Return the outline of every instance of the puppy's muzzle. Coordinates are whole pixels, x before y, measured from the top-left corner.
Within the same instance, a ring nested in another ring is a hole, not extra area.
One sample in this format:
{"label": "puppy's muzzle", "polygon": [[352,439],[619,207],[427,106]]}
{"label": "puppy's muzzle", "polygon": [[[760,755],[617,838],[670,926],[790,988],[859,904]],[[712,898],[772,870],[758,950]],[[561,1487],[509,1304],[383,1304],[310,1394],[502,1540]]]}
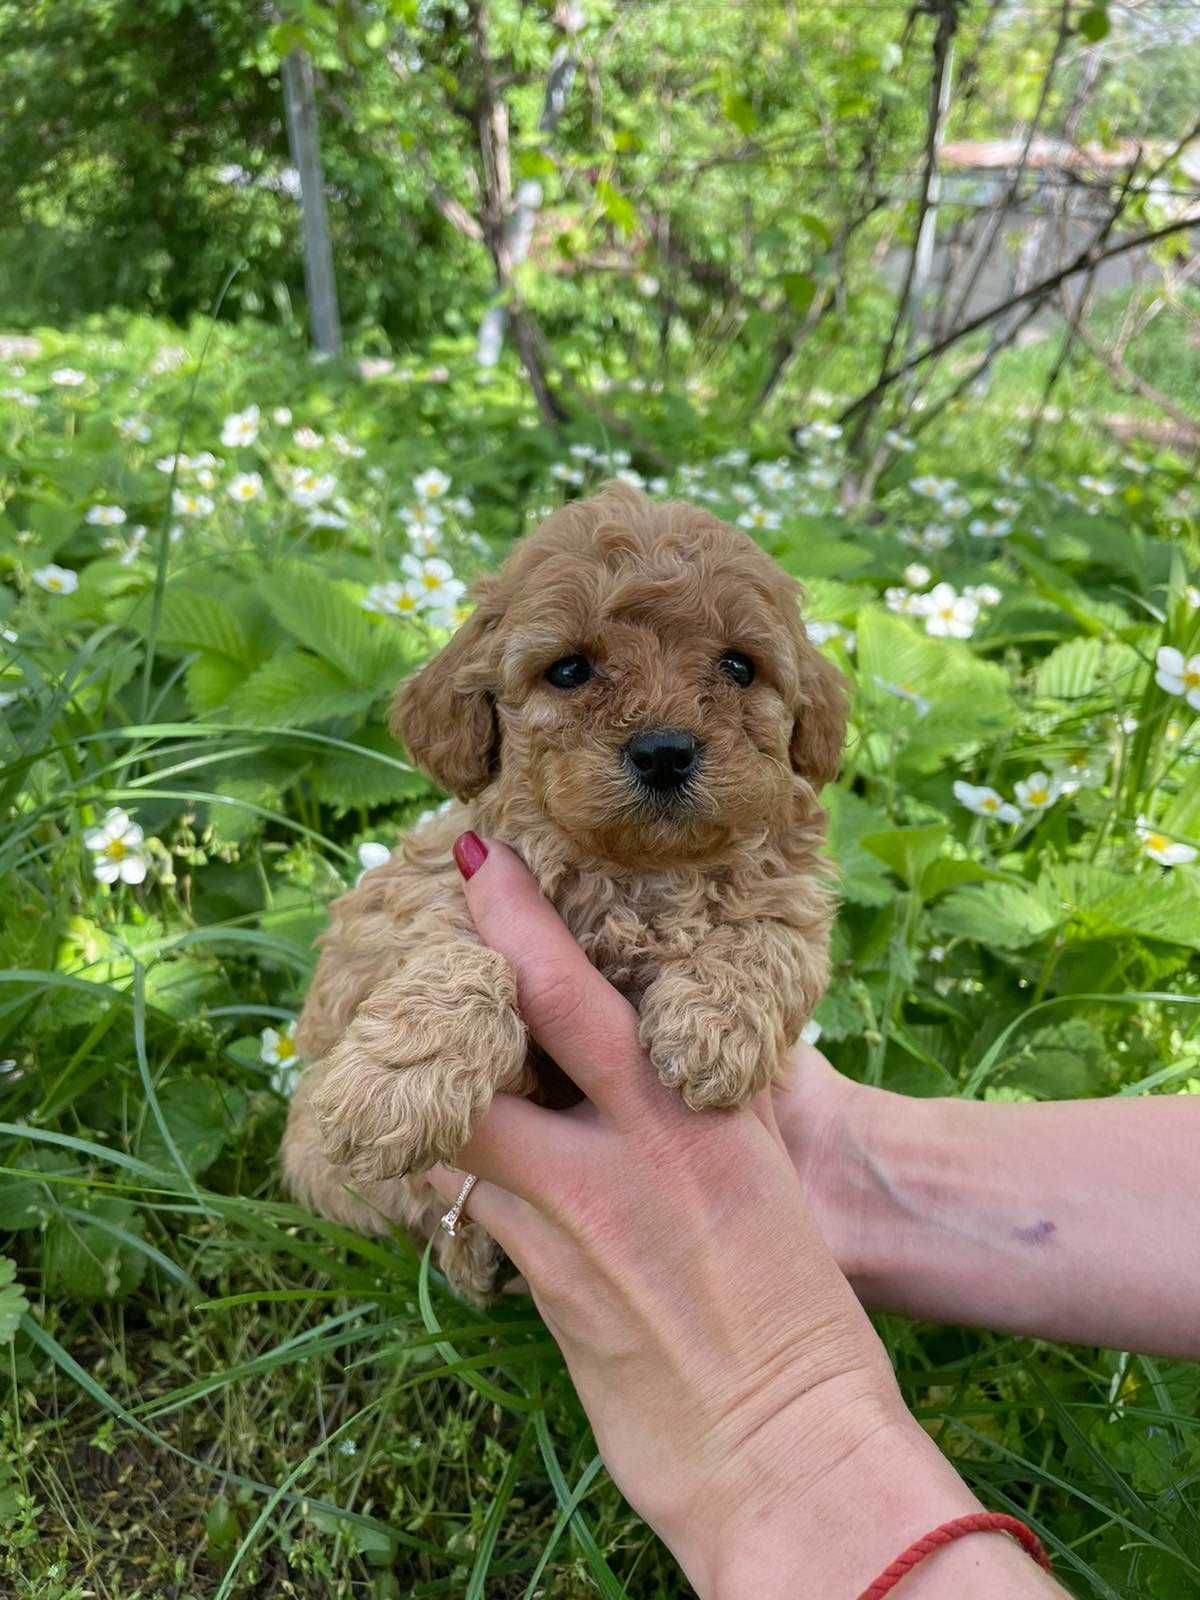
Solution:
{"label": "puppy's muzzle", "polygon": [[623,754],[626,764],[640,786],[655,794],[666,796],[683,788],[697,768],[702,743],[692,734],[676,729],[651,729],[638,734],[625,745]]}

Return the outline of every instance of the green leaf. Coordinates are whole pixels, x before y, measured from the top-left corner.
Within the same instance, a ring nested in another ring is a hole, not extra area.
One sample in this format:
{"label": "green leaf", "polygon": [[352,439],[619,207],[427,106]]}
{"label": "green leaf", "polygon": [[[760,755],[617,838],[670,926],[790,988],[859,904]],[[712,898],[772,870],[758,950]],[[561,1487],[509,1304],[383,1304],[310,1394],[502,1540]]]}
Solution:
{"label": "green leaf", "polygon": [[248,726],[308,725],[341,716],[360,714],[367,710],[375,696],[372,690],[354,686],[340,670],[300,649],[286,649],[280,651],[246,680],[226,707],[230,719]]}
{"label": "green leaf", "polygon": [[1104,5],[1098,4],[1092,7],[1081,16],[1077,25],[1078,32],[1090,42],[1095,43],[1106,37],[1110,30],[1110,21],[1107,9]]}
{"label": "green leaf", "polygon": [[793,311],[800,315],[807,312],[812,303],[817,291],[817,281],[808,273],[800,271],[783,273],[780,280],[784,293]]}
{"label": "green leaf", "polygon": [[261,659],[262,648],[241,608],[225,596],[177,583],[169,585],[164,594],[158,633],[158,644],[168,648],[204,651],[249,666]]}
{"label": "green leaf", "polygon": [[428,796],[431,800],[439,793],[426,776],[403,763],[395,741],[385,728],[374,724],[350,741],[357,750],[331,750],[312,774],[313,787],[320,799],[342,810],[363,807],[369,808],[402,800],[416,801]]}
{"label": "green leaf", "polygon": [[380,694],[391,688],[396,678],[426,652],[425,640],[409,627],[393,625],[389,619],[372,619],[346,587],[309,567],[295,565],[275,571],[263,594],[271,613],[300,646],[323,657],[353,684]]}
{"label": "green leaf", "polygon": [[721,98],[721,110],[726,119],[745,135],[749,135],[758,127],[758,118],[753,106],[747,97],[741,91],[731,90],[724,93]]}
{"label": "green leaf", "polygon": [[203,718],[222,712],[246,678],[246,667],[240,662],[217,654],[201,654],[188,665],[185,676],[185,692],[189,707],[197,717]]}
{"label": "green leaf", "polygon": [[14,1337],[21,1318],[28,1309],[28,1301],[20,1284],[16,1282],[16,1263],[6,1256],[0,1256],[0,1345],[11,1343]]}
{"label": "green leaf", "polygon": [[[246,1110],[246,1096],[240,1091],[209,1077],[170,1082],[158,1091],[159,1107],[171,1139],[190,1172],[195,1176],[207,1170],[234,1136]],[[137,1148],[138,1157],[167,1171],[175,1160],[155,1122],[145,1122]]]}
{"label": "green leaf", "polygon": [[1000,883],[964,887],[952,891],[932,913],[934,924],[943,934],[971,939],[979,943],[1005,950],[1021,949],[1042,937],[1062,922],[1063,914],[1049,897],[1028,886]]}
{"label": "green leaf", "polygon": [[1094,690],[1098,682],[1102,646],[1100,640],[1095,638],[1074,638],[1058,646],[1037,665],[1034,681],[1036,692],[1043,697],[1070,701],[1083,698]]}
{"label": "green leaf", "polygon": [[1027,1037],[1018,1057],[1003,1071],[1004,1086],[1020,1089],[1044,1099],[1065,1099],[1097,1094],[1111,1087],[1113,1056],[1102,1034],[1083,1017],[1073,1017],[1038,1030]]}
{"label": "green leaf", "polygon": [[136,1248],[123,1241],[122,1235],[141,1234],[142,1223],[130,1201],[103,1198],[90,1200],[88,1211],[104,1227],[58,1213],[50,1220],[43,1239],[43,1284],[46,1292],[83,1305],[123,1299],[133,1292],[144,1274],[146,1259]]}
{"label": "green leaf", "polygon": [[637,213],[631,202],[608,182],[602,179],[596,186],[596,192],[605,215],[621,232],[627,235],[632,234],[637,224]]}
{"label": "green leaf", "polygon": [[839,873],[839,890],[843,898],[857,904],[879,907],[889,903],[895,891],[881,860],[864,849],[860,841],[863,835],[878,831],[880,823],[886,821],[884,815],[852,792],[834,787],[828,795],[829,810],[828,837],[830,852],[837,864]]}
{"label": "green leaf", "polygon": [[1200,890],[1192,878],[1177,871],[1148,871],[1132,874],[1084,863],[1065,863],[1051,869],[1050,882],[1084,938],[1101,939],[1132,935],[1200,949]]}
{"label": "green leaf", "polygon": [[924,826],[896,828],[862,836],[860,842],[863,848],[879,858],[909,887],[918,888],[923,872],[939,857],[950,830],[944,823]]}

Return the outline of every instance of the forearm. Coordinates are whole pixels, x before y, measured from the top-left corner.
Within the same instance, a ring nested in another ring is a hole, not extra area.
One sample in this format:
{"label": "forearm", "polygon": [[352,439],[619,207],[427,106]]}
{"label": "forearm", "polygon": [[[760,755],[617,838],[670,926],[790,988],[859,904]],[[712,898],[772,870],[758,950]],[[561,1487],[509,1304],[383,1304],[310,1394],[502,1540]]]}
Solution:
{"label": "forearm", "polygon": [[[709,1535],[699,1534],[695,1546],[675,1550],[702,1600],[828,1600],[831,1595],[853,1600],[909,1545],[944,1522],[981,1510],[979,1503],[931,1441],[902,1409],[897,1395],[896,1416],[856,1443],[838,1443],[843,1424],[836,1415],[827,1416],[825,1430],[807,1425],[795,1436],[791,1475],[775,1485],[762,1483],[751,1507],[722,1526],[714,1548]],[[1009,1537],[979,1532],[947,1546],[925,1560],[904,1581],[904,1594],[915,1600],[960,1600],[967,1594],[982,1600],[1050,1600],[1065,1593]]]}
{"label": "forearm", "polygon": [[1200,1354],[1200,1098],[1178,1097],[1013,1105],[946,1100],[915,1101],[853,1086],[843,1106],[840,1174],[829,1174],[831,1226],[843,1235],[834,1246],[865,1304],[875,1308],[1063,1340],[1191,1358]]}

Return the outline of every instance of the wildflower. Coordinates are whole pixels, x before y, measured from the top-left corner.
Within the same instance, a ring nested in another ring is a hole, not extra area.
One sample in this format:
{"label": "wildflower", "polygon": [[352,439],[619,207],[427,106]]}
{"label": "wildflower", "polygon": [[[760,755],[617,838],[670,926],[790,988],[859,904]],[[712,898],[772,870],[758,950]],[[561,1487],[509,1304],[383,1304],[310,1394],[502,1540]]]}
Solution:
{"label": "wildflower", "polygon": [[391,851],[386,845],[373,841],[366,841],[358,846],[358,857],[361,869],[356,882],[356,886],[361,883],[367,872],[385,864],[390,859]]}
{"label": "wildflower", "polygon": [[259,498],[263,491],[263,478],[258,472],[237,473],[227,485],[226,492],[231,499],[240,502],[250,502]]}
{"label": "wildflower", "polygon": [[971,502],[964,497],[958,496],[952,496],[941,501],[941,509],[944,514],[953,518],[959,518],[968,514],[971,509]]}
{"label": "wildflower", "polygon": [[921,475],[910,480],[909,487],[912,492],[924,498],[940,500],[953,492],[957,486],[954,480],[939,478],[933,475]]}
{"label": "wildflower", "polygon": [[260,424],[260,409],[258,405],[251,405],[243,411],[229,415],[224,419],[221,435],[221,443],[228,447],[244,447],[253,444],[258,436]]}
{"label": "wildflower", "polygon": [[1187,584],[1185,591],[1185,598],[1189,609],[1194,610],[1200,608],[1200,586],[1192,584]]}
{"label": "wildflower", "polygon": [[355,443],[341,433],[336,432],[331,435],[331,442],[336,452],[346,458],[357,459],[362,458],[365,454],[365,448]]}
{"label": "wildflower", "polygon": [[635,281],[635,285],[639,294],[646,298],[653,298],[659,291],[659,279],[649,274],[640,274]]}
{"label": "wildflower", "polygon": [[1004,516],[1013,516],[1020,510],[1019,502],[1009,497],[998,497],[993,502],[993,509]]}
{"label": "wildflower", "polygon": [[1059,797],[1061,791],[1054,778],[1041,770],[1014,784],[1014,792],[1019,805],[1028,810],[1044,810],[1053,804]]}
{"label": "wildflower", "polygon": [[308,426],[302,426],[293,431],[293,440],[300,449],[311,450],[319,449],[324,443],[323,436]]}
{"label": "wildflower", "polygon": [[888,609],[900,615],[925,615],[925,597],[899,586],[890,586],[884,592],[884,600]]}
{"label": "wildflower", "polygon": [[107,813],[101,825],[85,834],[84,844],[93,854],[93,872],[96,879],[103,884],[118,882],[140,884],[146,877],[148,865],[142,846],[144,830],[119,808],[112,808]]}
{"label": "wildflower", "polygon": [[71,594],[77,590],[79,581],[77,572],[50,562],[45,566],[32,572],[33,581],[46,591],[57,594]]}
{"label": "wildflower", "polygon": [[112,505],[98,504],[91,506],[85,515],[85,522],[90,525],[105,526],[118,526],[124,524],[127,519],[127,514],[122,508]]}
{"label": "wildflower", "polygon": [[1020,821],[1020,813],[1015,806],[1007,802],[992,788],[985,786],[975,786],[957,779],[953,785],[954,795],[964,807],[978,815],[1000,821],[1012,823]]}
{"label": "wildflower", "polygon": [[938,584],[924,599],[923,613],[926,632],[932,636],[965,639],[971,637],[979,614],[979,604],[965,595],[959,595],[949,583]]}
{"label": "wildflower", "polygon": [[550,476],[558,481],[574,485],[581,485],[584,480],[584,475],[579,469],[571,467],[567,462],[556,462],[549,469]]}
{"label": "wildflower", "polygon": [[895,430],[887,430],[883,436],[883,442],[891,449],[901,453],[909,453],[915,451],[916,444]]}
{"label": "wildflower", "polygon": [[932,575],[929,568],[920,563],[911,563],[905,567],[903,575],[906,584],[915,589],[919,589],[923,587],[929,582]]}
{"label": "wildflower", "polygon": [[814,1046],[818,1043],[823,1031],[819,1022],[810,1018],[801,1030],[799,1037],[801,1041],[809,1045]]}
{"label": "wildflower", "polygon": [[999,604],[1002,598],[1002,592],[989,582],[976,586],[965,586],[962,593],[969,599],[976,602],[981,606],[992,607]]}
{"label": "wildflower", "polygon": [[425,592],[420,585],[412,581],[404,583],[395,580],[371,586],[361,603],[363,609],[376,614],[389,615],[411,615],[421,610],[425,602]]}
{"label": "wildflower", "polygon": [[177,515],[193,517],[202,517],[211,514],[215,504],[209,495],[176,489],[172,495],[172,508]]}
{"label": "wildflower", "polygon": [[272,1089],[285,1098],[289,1098],[294,1091],[299,1077],[299,1057],[294,1038],[294,1024],[289,1024],[281,1029],[267,1027],[262,1029],[260,1037],[260,1061],[277,1069],[272,1074],[270,1082]]}
{"label": "wildflower", "polygon": [[1089,475],[1081,475],[1079,482],[1081,487],[1094,494],[1104,497],[1109,497],[1115,494],[1117,486],[1112,482],[1096,478]]}
{"label": "wildflower", "polygon": [[413,488],[419,498],[426,501],[434,501],[443,498],[450,487],[451,479],[436,468],[430,468],[413,479]]}
{"label": "wildflower", "polygon": [[1062,761],[1053,764],[1053,775],[1061,794],[1067,794],[1081,788],[1091,789],[1099,787],[1103,783],[1105,775],[1105,764],[1103,758],[1091,750],[1082,749],[1072,753]]}
{"label": "wildflower", "polygon": [[272,420],[277,426],[284,427],[290,426],[292,419],[292,413],[291,409],[285,406],[280,406],[272,410]]}
{"label": "wildflower", "polygon": [[347,1457],[353,1457],[357,1452],[357,1445],[355,1441],[351,1439],[344,1439],[338,1443],[337,1449],[340,1454]]}
{"label": "wildflower", "polygon": [[37,408],[41,402],[38,396],[13,387],[8,387],[0,391],[0,397],[28,409]]}
{"label": "wildflower", "polygon": [[887,693],[896,697],[912,705],[919,718],[924,718],[931,709],[931,702],[907,685],[888,682],[877,675],[873,675],[875,684]]}
{"label": "wildflower", "polygon": [[154,376],[160,376],[176,369],[188,359],[186,350],[179,347],[164,346],[158,351],[151,364],[150,371]]}
{"label": "wildflower", "polygon": [[1137,836],[1141,842],[1146,855],[1161,865],[1169,867],[1190,863],[1196,859],[1198,852],[1196,848],[1173,840],[1166,835],[1154,829],[1145,817],[1140,817],[1137,826]]}
{"label": "wildflower", "polygon": [[990,522],[982,518],[974,518],[968,523],[967,532],[972,536],[978,538],[1001,538],[1007,536],[1011,531],[1011,522],[1003,519]]}
{"label": "wildflower", "polygon": [[336,477],[331,474],[319,475],[309,468],[297,468],[293,471],[289,497],[297,505],[303,507],[312,507],[318,505],[332,494],[336,487]]}
{"label": "wildflower", "polygon": [[410,555],[402,558],[401,565],[402,569],[424,593],[425,606],[443,608],[452,606],[466,593],[466,586],[459,580],[455,579],[450,565],[443,560],[436,558],[421,559]]}
{"label": "wildflower", "polygon": [[754,504],[738,517],[737,522],[739,526],[749,530],[774,530],[780,527],[780,513]]}
{"label": "wildflower", "polygon": [[785,493],[793,487],[794,475],[789,469],[786,462],[777,461],[770,463],[758,463],[754,469],[755,474],[763,488],[773,493]]}
{"label": "wildflower", "polygon": [[841,439],[844,430],[839,424],[820,420],[816,420],[797,430],[795,436],[796,444],[801,445],[831,443]]}
{"label": "wildflower", "polygon": [[806,480],[810,486],[820,489],[832,489],[838,481],[838,472],[834,467],[817,465],[808,469],[805,474]]}
{"label": "wildflower", "polygon": [[754,504],[756,499],[756,490],[748,484],[735,484],[729,490],[730,496],[738,505],[747,506]]}
{"label": "wildflower", "polygon": [[134,416],[123,419],[118,419],[115,424],[116,430],[122,437],[140,443],[148,442],[152,435],[152,431],[148,423],[142,417]]}
{"label": "wildflower", "polygon": [[359,372],[363,379],[368,381],[389,375],[394,369],[395,363],[391,359],[379,357],[363,357],[358,364]]}
{"label": "wildflower", "polygon": [[61,387],[79,387],[87,381],[87,374],[67,366],[53,370],[50,374],[51,381]]}
{"label": "wildflower", "polygon": [[669,480],[664,476],[656,476],[648,481],[647,486],[648,491],[653,494],[664,494],[668,491],[669,485]]}
{"label": "wildflower", "polygon": [[730,450],[714,458],[714,465],[725,467],[744,467],[748,461],[749,455],[747,450],[738,448]]}
{"label": "wildflower", "polygon": [[1200,653],[1186,659],[1176,647],[1164,646],[1157,651],[1155,680],[1159,687],[1169,694],[1185,696],[1188,704],[1200,711]]}
{"label": "wildflower", "polygon": [[614,476],[618,481],[623,482],[637,489],[644,489],[645,481],[641,474],[628,467],[623,467],[615,472]]}

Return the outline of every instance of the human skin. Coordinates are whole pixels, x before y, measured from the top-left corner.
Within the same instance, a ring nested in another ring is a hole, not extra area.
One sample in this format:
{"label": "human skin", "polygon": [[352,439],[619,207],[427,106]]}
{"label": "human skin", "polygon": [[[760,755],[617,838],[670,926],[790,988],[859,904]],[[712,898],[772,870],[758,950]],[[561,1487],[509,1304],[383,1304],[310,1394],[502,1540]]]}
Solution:
{"label": "human skin", "polygon": [[812,1047],[801,1046],[791,1084],[775,1096],[776,1116],[822,1235],[865,1305],[875,1309],[1046,1338],[1190,1359],[1200,1355],[1200,1096],[1177,1095],[1050,1103],[1010,1104],[944,1099],[916,1100],[857,1084],[841,1075]]}
{"label": "human skin", "polygon": [[[466,882],[467,900],[480,937],[512,962],[521,1010],[533,1035],[588,1098],[570,1112],[549,1111],[512,1096],[498,1095],[459,1160],[479,1178],[467,1211],[499,1240],[517,1266],[561,1349],[613,1480],[676,1556],[702,1600],[854,1597],[916,1537],[981,1507],[904,1407],[884,1351],[857,1299],[824,1243],[766,1094],[741,1111],[693,1112],[660,1083],[637,1041],[637,1014],[589,963],[518,858],[494,843]],[[1040,1600],[1064,1593],[1015,1544],[999,1534],[975,1534],[940,1551],[904,1580],[911,1600]],[[430,1178],[447,1202],[458,1194],[463,1171],[441,1167]]]}

